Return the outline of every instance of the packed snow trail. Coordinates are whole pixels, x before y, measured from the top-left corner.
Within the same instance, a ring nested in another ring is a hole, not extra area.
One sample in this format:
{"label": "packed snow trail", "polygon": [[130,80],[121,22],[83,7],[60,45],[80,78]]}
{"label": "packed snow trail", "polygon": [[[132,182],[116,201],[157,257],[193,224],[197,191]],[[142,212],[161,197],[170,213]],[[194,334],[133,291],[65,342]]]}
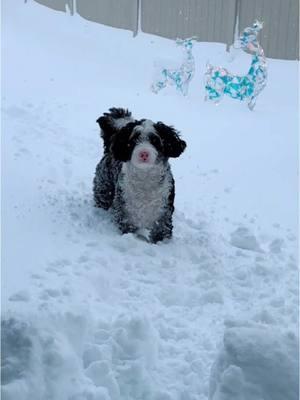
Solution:
{"label": "packed snow trail", "polygon": [[[298,321],[298,290],[296,214],[297,208],[297,63],[270,60],[270,80],[253,114],[243,104],[226,101],[218,108],[203,102],[204,92],[201,80],[207,59],[228,62],[223,45],[195,43],[195,54],[198,68],[188,98],[180,98],[172,90],[156,97],[150,90],[153,61],[165,53],[177,57],[172,41],[141,34],[134,40],[128,32],[116,30],[55,12],[32,2],[5,1],[3,7],[4,16],[2,126],[3,193],[2,202],[3,245],[2,307],[2,395],[6,400],[205,400],[209,397],[210,370],[213,364],[218,366],[213,400],[225,400],[228,373],[218,365],[225,330],[240,327],[275,331],[289,338],[296,355],[295,339]],[[137,118],[150,118],[175,125],[187,142],[187,149],[181,158],[171,163],[176,183],[174,236],[171,241],[154,245],[142,241],[130,234],[121,236],[108,213],[93,206],[92,183],[95,167],[103,152],[96,119],[111,106],[128,107]],[[228,371],[238,383],[241,375],[247,383],[250,377],[237,365]],[[235,61],[235,68],[244,69],[249,61],[241,55]],[[283,69],[291,83],[282,88],[280,81]],[[241,340],[248,344],[249,334],[241,334]],[[240,391],[236,400],[241,400],[246,391]],[[292,392],[285,400],[295,400]],[[290,375],[298,373],[291,368]]]}

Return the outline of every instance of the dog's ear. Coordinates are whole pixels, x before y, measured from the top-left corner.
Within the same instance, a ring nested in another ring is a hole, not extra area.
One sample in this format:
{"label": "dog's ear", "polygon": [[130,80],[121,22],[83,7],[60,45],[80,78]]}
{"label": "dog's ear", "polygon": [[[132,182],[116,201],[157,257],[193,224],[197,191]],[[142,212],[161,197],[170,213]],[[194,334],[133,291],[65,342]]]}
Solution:
{"label": "dog's ear", "polygon": [[113,126],[111,117],[106,114],[104,114],[104,115],[98,118],[96,122],[99,124],[100,128],[100,134],[103,140],[104,144],[104,153],[108,153],[111,142],[111,140],[116,131],[115,127]]}
{"label": "dog's ear", "polygon": [[163,152],[166,157],[175,157],[173,158],[179,157],[186,147],[186,142],[179,138],[179,132],[175,130],[172,126],[168,126],[164,124],[161,122],[157,122],[154,126],[157,132],[161,138],[163,143]]}
{"label": "dog's ear", "polygon": [[109,112],[103,114],[103,116],[99,117],[96,122],[97,122],[102,130],[107,130],[112,128],[119,129],[124,126],[129,122],[132,122],[133,120],[131,112],[126,109],[120,108],[111,108],[110,107]]}
{"label": "dog's ear", "polygon": [[104,115],[100,117],[95,121],[99,124],[101,132],[101,136],[103,139],[105,152],[107,153],[111,144],[113,135],[124,126],[125,126],[130,122],[134,121],[132,117],[130,112],[126,109],[120,108],[110,108],[109,112],[102,114]]}
{"label": "dog's ear", "polygon": [[125,162],[130,160],[134,144],[130,142],[129,138],[134,128],[137,124],[136,122],[131,122],[116,132],[112,138],[110,150],[114,158],[119,161]]}
{"label": "dog's ear", "polygon": [[99,124],[100,128],[101,129],[105,131],[109,130],[113,128],[111,121],[111,118],[105,115],[104,115],[100,117],[95,121]]}

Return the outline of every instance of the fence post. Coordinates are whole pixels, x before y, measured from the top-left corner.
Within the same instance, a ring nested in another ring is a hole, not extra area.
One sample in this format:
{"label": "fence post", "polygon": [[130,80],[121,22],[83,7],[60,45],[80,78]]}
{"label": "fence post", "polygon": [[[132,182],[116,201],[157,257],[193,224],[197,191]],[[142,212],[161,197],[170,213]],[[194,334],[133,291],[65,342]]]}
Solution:
{"label": "fence post", "polygon": [[141,3],[140,5],[141,0],[137,0],[136,9],[137,9],[136,12],[136,24],[135,29],[133,33],[133,36],[136,37],[139,31],[141,21],[140,20],[140,15],[141,7]]}

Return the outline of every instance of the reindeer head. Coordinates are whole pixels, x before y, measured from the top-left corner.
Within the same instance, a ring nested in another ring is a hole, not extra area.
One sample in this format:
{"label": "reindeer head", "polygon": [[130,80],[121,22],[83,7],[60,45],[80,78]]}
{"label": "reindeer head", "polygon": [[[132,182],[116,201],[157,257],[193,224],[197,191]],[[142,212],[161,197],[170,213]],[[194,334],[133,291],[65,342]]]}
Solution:
{"label": "reindeer head", "polygon": [[241,48],[246,52],[252,54],[259,54],[261,51],[261,47],[257,39],[258,34],[263,27],[263,23],[259,21],[255,21],[252,27],[248,27],[244,30],[239,38],[238,42]]}
{"label": "reindeer head", "polygon": [[190,37],[192,38],[182,39],[176,39],[176,42],[177,46],[181,46],[184,47],[185,50],[190,51],[192,50],[193,46],[193,41],[197,39],[194,37]]}

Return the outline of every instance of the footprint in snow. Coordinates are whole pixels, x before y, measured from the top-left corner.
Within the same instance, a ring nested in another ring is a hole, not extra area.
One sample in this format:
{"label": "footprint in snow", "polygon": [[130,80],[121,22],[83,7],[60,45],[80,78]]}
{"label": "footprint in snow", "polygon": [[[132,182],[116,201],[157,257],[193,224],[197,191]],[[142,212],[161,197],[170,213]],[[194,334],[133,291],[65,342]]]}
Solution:
{"label": "footprint in snow", "polygon": [[10,301],[19,302],[17,301],[24,302],[28,302],[30,300],[30,296],[28,292],[25,290],[21,290],[23,291],[19,291],[9,297],[9,301]]}

